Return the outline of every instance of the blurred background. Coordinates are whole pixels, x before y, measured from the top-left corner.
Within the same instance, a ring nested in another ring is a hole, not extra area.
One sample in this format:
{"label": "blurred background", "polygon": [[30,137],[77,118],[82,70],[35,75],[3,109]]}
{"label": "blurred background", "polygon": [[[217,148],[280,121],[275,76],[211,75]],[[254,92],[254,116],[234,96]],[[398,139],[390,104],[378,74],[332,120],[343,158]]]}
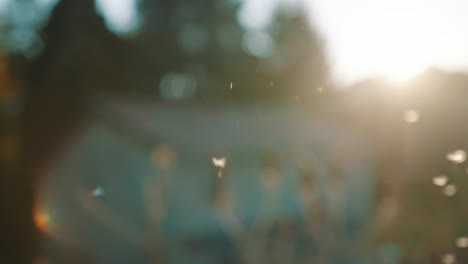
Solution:
{"label": "blurred background", "polygon": [[461,0],[374,0],[191,0],[0,0],[0,263],[382,263],[468,263],[468,169],[466,162],[468,123],[468,73],[468,4]]}

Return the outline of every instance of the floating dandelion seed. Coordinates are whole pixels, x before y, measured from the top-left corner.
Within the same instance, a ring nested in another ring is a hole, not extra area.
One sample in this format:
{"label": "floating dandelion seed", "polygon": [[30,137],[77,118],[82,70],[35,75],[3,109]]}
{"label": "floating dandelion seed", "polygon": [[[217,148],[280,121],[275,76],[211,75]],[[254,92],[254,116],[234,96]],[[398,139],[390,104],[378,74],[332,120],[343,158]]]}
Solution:
{"label": "floating dandelion seed", "polygon": [[444,175],[442,175],[434,177],[432,181],[434,185],[439,186],[445,186],[448,182],[448,177]]}
{"label": "floating dandelion seed", "polygon": [[96,187],[92,192],[92,196],[96,197],[100,197],[104,196],[104,191],[102,187],[100,186]]}
{"label": "floating dandelion seed", "polygon": [[230,84],[230,88],[232,91],[233,87],[233,82],[231,82]]}
{"label": "floating dandelion seed", "polygon": [[448,196],[453,196],[455,195],[457,191],[457,187],[455,185],[451,184],[448,185],[444,187],[446,188],[443,189],[443,193]]}
{"label": "floating dandelion seed", "polygon": [[212,162],[215,167],[219,168],[217,175],[218,178],[221,178],[222,176],[222,171],[225,167],[227,158],[223,157],[220,158],[212,157]]}
{"label": "floating dandelion seed", "polygon": [[213,157],[212,160],[214,166],[217,167],[224,168],[226,163],[226,158],[224,157],[219,158]]}
{"label": "floating dandelion seed", "polygon": [[419,119],[419,113],[415,110],[409,110],[405,112],[404,116],[404,120],[408,123],[414,123],[418,121]]}
{"label": "floating dandelion seed", "polygon": [[447,254],[442,256],[441,261],[445,264],[451,264],[455,263],[456,259],[456,257],[452,254]]}
{"label": "floating dandelion seed", "polygon": [[458,150],[447,154],[446,157],[449,160],[455,163],[463,163],[466,159],[466,152],[463,150]]}
{"label": "floating dandelion seed", "polygon": [[460,248],[468,248],[468,237],[459,237],[461,238],[457,238],[456,242],[456,246]]}

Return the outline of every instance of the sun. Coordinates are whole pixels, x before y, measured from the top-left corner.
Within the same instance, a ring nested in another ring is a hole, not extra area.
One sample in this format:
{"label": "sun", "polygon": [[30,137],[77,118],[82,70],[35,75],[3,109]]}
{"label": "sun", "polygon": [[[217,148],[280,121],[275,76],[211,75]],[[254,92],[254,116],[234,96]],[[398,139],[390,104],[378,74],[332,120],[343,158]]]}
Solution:
{"label": "sun", "polygon": [[[431,65],[430,52],[424,48],[424,39],[417,38],[416,36],[406,36],[406,37],[399,35],[407,41],[394,42],[389,39],[381,41],[376,45],[380,46],[375,50],[363,55],[364,56],[369,56],[368,61],[370,69],[375,71],[377,74],[382,75],[394,81],[406,81],[422,72]],[[395,36],[393,37],[397,39],[399,37]]]}
{"label": "sun", "polygon": [[429,65],[423,62],[414,61],[408,60],[400,62],[395,62],[391,59],[387,59],[385,64],[380,67],[379,73],[384,76],[392,80],[397,81],[406,81],[410,79],[424,71]]}
{"label": "sun", "polygon": [[406,81],[417,75],[433,65],[437,65],[441,52],[445,47],[442,43],[434,41],[433,28],[429,27],[423,22],[415,20],[410,13],[401,14],[399,9],[393,10],[400,15],[397,18],[393,15],[384,13],[380,15],[378,19],[370,21],[369,17],[364,16],[359,19],[356,25],[352,30],[346,31],[344,35],[340,37],[341,41],[334,44],[333,49],[337,51],[334,56],[339,62],[339,70],[345,76],[350,76],[350,79],[363,79],[374,76],[383,76],[391,80],[398,81]]}
{"label": "sun", "polygon": [[392,81],[403,82],[407,81],[423,72],[433,64],[428,52],[422,48],[424,40],[413,39],[407,43],[402,44],[393,42],[389,39],[382,39],[367,45],[358,45],[358,43],[349,43],[347,48],[348,54],[346,62],[341,69],[345,76],[350,76],[351,78],[360,79],[372,76],[382,76]]}

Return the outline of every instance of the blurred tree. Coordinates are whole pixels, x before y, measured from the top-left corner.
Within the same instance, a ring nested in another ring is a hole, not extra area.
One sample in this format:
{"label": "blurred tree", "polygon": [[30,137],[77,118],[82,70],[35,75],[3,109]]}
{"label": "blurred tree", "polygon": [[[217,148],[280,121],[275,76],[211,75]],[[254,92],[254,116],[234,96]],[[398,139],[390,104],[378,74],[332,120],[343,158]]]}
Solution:
{"label": "blurred tree", "polygon": [[[48,167],[73,134],[78,133],[87,112],[87,99],[103,90],[118,93],[128,86],[126,79],[127,74],[124,43],[106,29],[102,19],[96,14],[93,0],[63,0],[56,5],[45,26],[41,31],[38,18],[34,20],[23,19],[21,15],[23,11],[35,18],[34,11],[41,9],[35,1],[24,1],[12,2],[8,9],[12,10],[7,41],[25,49],[10,48],[10,62],[16,77],[23,107],[20,121],[21,137],[23,149],[22,153],[21,174],[11,178],[4,186],[12,186],[6,201],[11,202],[9,217],[5,226],[11,239],[19,243],[10,243],[9,255],[13,259],[6,262],[31,263],[36,254],[35,245],[36,232],[33,223],[33,204],[38,178]],[[29,38],[15,38],[18,31],[35,37],[38,41],[29,42]],[[40,51],[32,57],[28,50],[37,48],[40,44]]]}
{"label": "blurred tree", "polygon": [[263,91],[264,96],[268,96],[278,97],[282,99],[299,97],[310,103],[324,92],[324,87],[328,89],[328,67],[324,49],[324,44],[318,33],[311,27],[309,18],[303,9],[296,7],[279,6],[276,11],[269,33],[272,37],[275,48],[270,58],[266,61],[262,61],[263,85],[258,84],[259,88]]}
{"label": "blurred tree", "polygon": [[15,250],[24,234],[28,232],[21,229],[22,225],[17,225],[15,229],[12,228],[14,222],[24,224],[28,221],[16,206],[21,206],[21,202],[24,195],[18,193],[16,187],[21,183],[21,179],[17,177],[19,156],[20,148],[18,134],[17,112],[15,106],[16,92],[14,88],[14,84],[8,64],[7,58],[4,54],[0,49],[0,176],[0,211],[3,215],[0,219],[0,229],[3,236],[14,242],[0,240],[0,262],[8,261],[13,252],[18,252]]}
{"label": "blurred tree", "polygon": [[322,41],[316,32],[312,29],[305,13],[290,7],[279,6],[268,28],[260,30],[242,27],[236,17],[241,3],[234,1],[222,1],[201,0],[192,2],[177,1],[168,3],[164,1],[141,1],[142,14],[144,21],[141,31],[134,41],[138,51],[147,63],[140,64],[140,73],[145,72],[139,82],[148,89],[154,90],[154,85],[158,85],[166,74],[181,73],[193,77],[197,87],[196,98],[212,100],[259,101],[286,101],[297,96],[304,97],[319,93],[319,87],[327,84],[328,74]]}
{"label": "blurred tree", "polygon": [[[94,0],[60,0],[56,5],[42,5],[42,1],[22,0],[10,2],[5,20],[5,33],[1,40],[9,53],[8,64],[12,68],[23,107],[20,118],[21,140],[24,147],[21,167],[23,174],[3,186],[14,186],[7,195],[14,206],[4,228],[9,230],[8,234],[17,234],[17,243],[12,243],[10,248],[21,248],[21,252],[12,249],[11,253],[25,258],[24,263],[32,263],[26,258],[33,258],[35,233],[32,221],[34,190],[38,178],[57,157],[73,135],[79,132],[90,111],[87,103],[95,97],[124,97],[135,94],[140,98],[150,98],[154,101],[182,101],[215,102],[286,101],[297,96],[303,98],[311,92],[315,94],[320,85],[326,85],[327,69],[322,44],[317,34],[310,27],[305,14],[297,11],[277,12],[271,24],[261,32],[240,25],[237,14],[241,3],[234,1],[199,0],[195,1],[169,0],[152,1],[140,0],[140,13],[143,18],[141,28],[134,34],[123,38],[112,33],[107,29],[102,17],[96,13]],[[50,6],[54,7],[49,17]]]}
{"label": "blurred tree", "polygon": [[[160,95],[163,100],[172,99],[177,100],[178,96],[171,96],[172,90],[178,90],[174,86],[164,87],[163,80],[172,74],[178,74],[187,81],[193,81],[195,91],[191,91],[185,86],[187,95],[180,98],[189,99],[215,101],[230,98],[246,97],[252,86],[255,71],[253,58],[249,57],[242,49],[242,38],[244,30],[237,21],[236,14],[239,4],[226,1],[200,0],[196,1],[141,1],[141,9],[144,22],[140,31],[133,41],[137,53],[137,57],[141,59],[137,66],[139,70],[138,86],[147,91]],[[169,94],[163,92],[167,88]]]}

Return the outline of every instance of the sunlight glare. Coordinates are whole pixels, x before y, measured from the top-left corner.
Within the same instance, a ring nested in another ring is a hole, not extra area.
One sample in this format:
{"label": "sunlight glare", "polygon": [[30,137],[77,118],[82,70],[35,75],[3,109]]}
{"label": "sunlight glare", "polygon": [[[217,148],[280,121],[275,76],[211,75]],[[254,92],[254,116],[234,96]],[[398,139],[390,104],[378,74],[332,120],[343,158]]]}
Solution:
{"label": "sunlight glare", "polygon": [[421,62],[409,60],[404,62],[400,60],[399,61],[389,57],[390,58],[386,58],[387,64],[383,65],[380,69],[380,73],[392,80],[401,82],[406,81],[414,77],[424,71],[429,65]]}
{"label": "sunlight glare", "polygon": [[[361,80],[376,75],[385,77],[395,81],[406,81],[433,65],[439,62],[439,58],[451,53],[447,48],[443,40],[434,39],[434,32],[442,32],[447,31],[445,27],[447,23],[442,24],[439,19],[429,19],[438,14],[421,9],[419,1],[376,1],[346,2],[334,0],[326,1],[311,1],[303,0],[310,8],[310,12],[314,14],[326,37],[337,77],[345,82]],[[342,23],[342,17],[335,13],[339,13],[347,18],[347,23]],[[419,14],[424,19],[415,19],[415,14]],[[354,12],[346,12],[347,8]],[[361,5],[366,7],[361,9]]]}

